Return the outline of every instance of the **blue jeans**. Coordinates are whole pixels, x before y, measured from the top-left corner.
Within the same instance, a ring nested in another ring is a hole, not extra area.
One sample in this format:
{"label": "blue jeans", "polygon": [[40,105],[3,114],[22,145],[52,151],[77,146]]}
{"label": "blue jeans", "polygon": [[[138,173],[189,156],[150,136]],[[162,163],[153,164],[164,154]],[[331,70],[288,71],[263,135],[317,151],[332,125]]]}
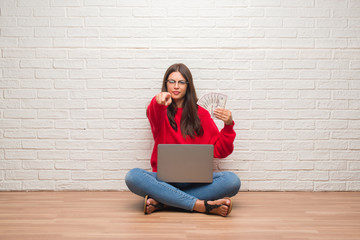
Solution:
{"label": "blue jeans", "polygon": [[144,197],[148,195],[155,200],[164,204],[170,206],[187,210],[192,211],[197,200],[214,200],[226,197],[231,197],[237,194],[240,188],[241,182],[237,175],[231,172],[213,172],[213,183],[168,183],[157,180],[157,172],[151,172],[138,168],[134,168],[127,173],[125,181],[130,191],[140,196]]}

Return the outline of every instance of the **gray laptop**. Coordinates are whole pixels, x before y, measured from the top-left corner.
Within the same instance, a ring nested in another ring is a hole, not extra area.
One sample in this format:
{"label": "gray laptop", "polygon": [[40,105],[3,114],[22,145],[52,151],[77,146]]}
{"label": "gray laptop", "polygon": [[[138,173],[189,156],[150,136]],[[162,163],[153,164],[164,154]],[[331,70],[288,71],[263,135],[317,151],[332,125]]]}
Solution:
{"label": "gray laptop", "polygon": [[211,183],[213,180],[213,145],[187,144],[158,144],[158,160],[157,177],[160,181],[177,183],[175,182],[206,183]]}

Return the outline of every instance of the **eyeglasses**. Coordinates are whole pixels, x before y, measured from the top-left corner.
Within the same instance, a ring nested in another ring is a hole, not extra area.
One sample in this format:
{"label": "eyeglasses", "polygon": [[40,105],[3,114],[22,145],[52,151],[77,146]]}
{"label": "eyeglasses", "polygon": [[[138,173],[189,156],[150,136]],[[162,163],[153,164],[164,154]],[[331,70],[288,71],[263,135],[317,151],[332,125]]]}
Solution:
{"label": "eyeglasses", "polygon": [[172,85],[176,85],[177,82],[179,86],[185,86],[188,82],[184,80],[177,81],[173,80],[167,80],[168,83]]}

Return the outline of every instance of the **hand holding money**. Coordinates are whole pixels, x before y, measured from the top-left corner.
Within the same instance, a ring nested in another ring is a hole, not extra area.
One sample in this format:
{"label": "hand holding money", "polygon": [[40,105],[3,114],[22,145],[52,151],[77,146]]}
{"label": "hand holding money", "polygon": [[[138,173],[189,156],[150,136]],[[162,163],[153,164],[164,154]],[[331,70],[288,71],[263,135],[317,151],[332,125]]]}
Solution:
{"label": "hand holding money", "polygon": [[227,97],[225,94],[217,93],[209,93],[204,95],[198,100],[197,104],[202,107],[209,111],[211,117],[214,117],[214,110],[218,108],[222,108],[225,109],[226,101],[227,101]]}
{"label": "hand holding money", "polygon": [[216,108],[214,111],[214,113],[215,117],[223,121],[227,125],[232,125],[233,122],[232,115],[231,111],[223,108]]}

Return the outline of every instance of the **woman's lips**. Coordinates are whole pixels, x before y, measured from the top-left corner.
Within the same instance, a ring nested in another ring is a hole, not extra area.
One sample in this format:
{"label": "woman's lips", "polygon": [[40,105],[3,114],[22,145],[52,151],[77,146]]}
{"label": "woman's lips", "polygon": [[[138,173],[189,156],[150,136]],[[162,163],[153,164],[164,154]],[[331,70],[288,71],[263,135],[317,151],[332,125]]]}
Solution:
{"label": "woman's lips", "polygon": [[175,95],[179,95],[181,93],[178,91],[173,91],[174,96]]}

